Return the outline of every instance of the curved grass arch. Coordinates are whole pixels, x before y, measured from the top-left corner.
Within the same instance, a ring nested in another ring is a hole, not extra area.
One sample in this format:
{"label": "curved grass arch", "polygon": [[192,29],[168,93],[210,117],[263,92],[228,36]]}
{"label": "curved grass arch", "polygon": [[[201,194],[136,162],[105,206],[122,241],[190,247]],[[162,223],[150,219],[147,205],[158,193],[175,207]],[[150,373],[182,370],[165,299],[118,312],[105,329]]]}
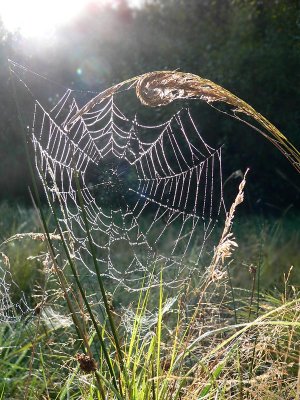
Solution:
{"label": "curved grass arch", "polygon": [[[156,71],[147,73],[128,79],[105,90],[97,95],[78,111],[68,122],[66,126],[67,131],[70,125],[74,124],[81,115],[89,111],[92,107],[108,97],[116,93],[122,88],[127,85],[131,88],[135,87],[137,97],[143,105],[151,107],[157,107],[166,105],[178,99],[197,99],[205,101],[208,105],[213,105],[213,103],[224,103],[230,106],[230,112],[223,111],[214,106],[219,112],[222,112],[240,121],[251,127],[265,137],[279,149],[300,174],[300,153],[296,147],[268,120],[247,103],[224,88],[209,80],[194,74],[176,71]],[[249,117],[259,125],[256,126],[242,118]]]}

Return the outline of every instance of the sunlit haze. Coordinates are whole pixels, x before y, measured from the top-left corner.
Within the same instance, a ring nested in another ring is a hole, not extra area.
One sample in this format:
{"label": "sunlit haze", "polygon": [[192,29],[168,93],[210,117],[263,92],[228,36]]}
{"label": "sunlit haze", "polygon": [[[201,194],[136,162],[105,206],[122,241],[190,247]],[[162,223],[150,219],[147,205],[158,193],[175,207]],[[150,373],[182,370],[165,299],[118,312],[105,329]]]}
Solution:
{"label": "sunlit haze", "polygon": [[[19,30],[23,36],[32,37],[38,37],[50,35],[54,32],[56,28],[68,22],[80,12],[92,0],[20,0],[2,0],[0,4],[0,17],[6,29],[11,32]],[[114,0],[99,0],[99,3],[114,3]],[[138,4],[140,0],[135,0],[130,3]]]}

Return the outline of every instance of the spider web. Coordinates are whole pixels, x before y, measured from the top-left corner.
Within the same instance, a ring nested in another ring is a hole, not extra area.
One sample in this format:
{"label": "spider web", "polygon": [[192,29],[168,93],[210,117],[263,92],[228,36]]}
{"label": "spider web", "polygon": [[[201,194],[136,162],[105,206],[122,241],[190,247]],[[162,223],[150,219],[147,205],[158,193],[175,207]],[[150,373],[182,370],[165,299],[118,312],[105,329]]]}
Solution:
{"label": "spider web", "polygon": [[[0,252],[0,323],[8,323],[15,322],[19,321],[24,313],[31,311],[30,307],[28,304],[24,293],[22,293],[18,285],[13,279],[12,275],[10,271],[10,265],[8,257],[4,253]],[[21,293],[17,301],[15,300],[16,293]]]}
{"label": "spider web", "polygon": [[34,147],[36,168],[43,183],[50,205],[58,204],[61,211],[59,220],[62,230],[69,232],[72,239],[71,254],[84,267],[89,277],[94,274],[82,210],[79,203],[75,175],[78,176],[92,240],[102,275],[114,283],[130,290],[140,289],[142,280],[144,287],[158,285],[162,270],[164,284],[174,287],[179,285],[193,273],[199,273],[199,262],[206,243],[211,234],[220,214],[224,210],[222,188],[221,149],[211,147],[204,141],[188,108],[182,108],[161,124],[147,125],[142,122],[143,117],[137,114],[132,117],[121,111],[122,96],[133,89],[129,86],[120,93],[114,93],[104,98],[74,121],[74,117],[80,108],[72,90],[68,89],[49,112],[36,99],[31,137]]}

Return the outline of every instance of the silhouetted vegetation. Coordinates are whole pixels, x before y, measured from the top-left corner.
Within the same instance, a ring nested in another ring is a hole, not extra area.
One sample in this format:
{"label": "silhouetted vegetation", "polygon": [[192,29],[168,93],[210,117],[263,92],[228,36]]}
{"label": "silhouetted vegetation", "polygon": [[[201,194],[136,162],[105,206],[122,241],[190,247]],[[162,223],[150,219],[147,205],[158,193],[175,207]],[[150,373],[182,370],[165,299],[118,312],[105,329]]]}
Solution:
{"label": "silhouetted vegetation", "polygon": [[[25,39],[17,34],[9,34],[1,27],[0,61],[2,65],[0,73],[0,138],[1,198],[20,198],[29,200],[27,189],[29,183],[20,126],[13,98],[6,59],[10,58],[62,85],[78,89],[100,91],[112,84],[147,71],[166,69],[176,69],[197,74],[215,81],[247,101],[279,128],[295,145],[299,147],[300,53],[300,9],[298,1],[259,1],[225,0],[219,1],[149,0],[140,8],[130,8],[125,1],[118,1],[116,6],[91,4],[76,20],[61,28],[54,38],[44,42]],[[199,122],[203,135],[211,140],[213,145],[226,143],[223,153],[223,163],[225,179],[238,169],[251,168],[247,197],[250,210],[277,212],[291,205],[299,206],[300,188],[297,174],[280,153],[266,141],[244,126],[217,113],[204,105],[196,105],[199,109]],[[43,93],[35,92],[37,99]]]}

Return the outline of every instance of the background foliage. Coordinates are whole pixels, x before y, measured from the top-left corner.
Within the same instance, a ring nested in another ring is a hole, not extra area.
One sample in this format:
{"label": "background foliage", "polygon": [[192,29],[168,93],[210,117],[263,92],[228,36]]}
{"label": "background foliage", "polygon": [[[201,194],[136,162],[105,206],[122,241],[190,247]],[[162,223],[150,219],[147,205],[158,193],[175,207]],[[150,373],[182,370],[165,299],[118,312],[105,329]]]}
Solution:
{"label": "background foliage", "polygon": [[[147,71],[166,69],[176,69],[197,74],[215,81],[245,100],[274,123],[296,146],[300,145],[299,133],[300,115],[299,107],[300,95],[300,7],[298,1],[266,0],[200,0],[148,0],[139,8],[131,8],[125,0],[119,0],[113,5],[101,5],[93,1],[77,19],[57,32],[56,36],[48,40],[25,39],[17,34],[11,35],[1,28],[0,59],[2,67],[0,71],[0,170],[1,198],[16,198],[28,199],[27,188],[29,182],[23,148],[6,60],[10,58],[63,85],[78,89],[99,91],[116,82]],[[261,137],[237,122],[199,106],[199,122],[204,136],[213,145],[226,143],[223,153],[225,179],[238,169],[251,168],[247,197],[249,210],[280,211],[291,205],[298,207],[300,202],[300,186],[297,174],[277,150]]]}

